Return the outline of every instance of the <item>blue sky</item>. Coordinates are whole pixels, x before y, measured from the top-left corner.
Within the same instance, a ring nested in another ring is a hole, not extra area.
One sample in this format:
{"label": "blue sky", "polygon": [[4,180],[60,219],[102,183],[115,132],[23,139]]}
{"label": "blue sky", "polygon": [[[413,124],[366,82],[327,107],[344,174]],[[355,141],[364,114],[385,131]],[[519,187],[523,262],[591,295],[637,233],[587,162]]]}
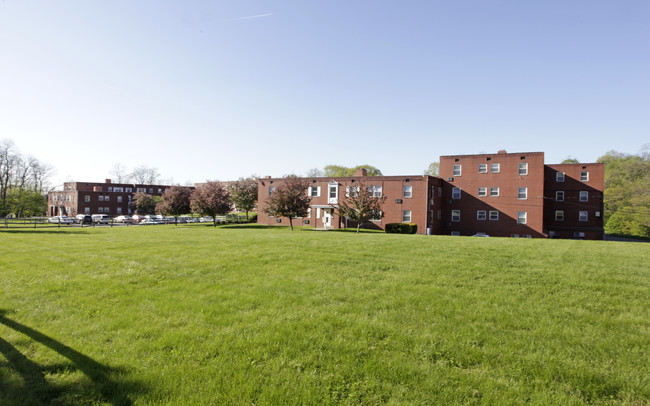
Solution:
{"label": "blue sky", "polygon": [[52,164],[57,170],[54,180],[103,181],[117,162],[129,168],[143,165],[158,168],[164,179],[179,183],[234,179],[252,174],[278,176],[333,164],[351,166],[370,163],[389,175],[418,175],[441,155],[491,153],[503,148],[511,152],[545,151],[547,163],[557,163],[570,156],[589,163],[610,150],[636,154],[650,139],[650,2],[622,0],[598,1],[494,1],[484,0],[380,2],[376,1],[98,1],[4,0],[0,7],[0,139],[12,139],[20,151]]}

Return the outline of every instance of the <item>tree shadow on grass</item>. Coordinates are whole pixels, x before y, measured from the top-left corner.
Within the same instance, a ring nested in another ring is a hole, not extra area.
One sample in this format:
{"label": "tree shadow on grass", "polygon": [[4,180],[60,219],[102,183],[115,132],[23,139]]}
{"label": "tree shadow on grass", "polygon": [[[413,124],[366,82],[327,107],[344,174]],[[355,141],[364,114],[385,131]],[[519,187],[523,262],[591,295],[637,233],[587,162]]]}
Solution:
{"label": "tree shadow on grass", "polygon": [[[0,310],[0,323],[47,347],[68,359],[70,363],[45,366],[40,365],[28,358],[6,340],[0,338],[0,351],[7,360],[13,373],[7,374],[2,372],[3,366],[0,362],[0,403],[39,405],[66,404],[88,404],[103,402],[115,405],[132,405],[129,395],[145,392],[144,386],[137,382],[114,378],[115,375],[126,375],[126,371],[105,366],[58,341],[31,328],[6,317],[5,311]],[[81,371],[89,379],[65,384],[56,384],[48,381],[45,375]]]}

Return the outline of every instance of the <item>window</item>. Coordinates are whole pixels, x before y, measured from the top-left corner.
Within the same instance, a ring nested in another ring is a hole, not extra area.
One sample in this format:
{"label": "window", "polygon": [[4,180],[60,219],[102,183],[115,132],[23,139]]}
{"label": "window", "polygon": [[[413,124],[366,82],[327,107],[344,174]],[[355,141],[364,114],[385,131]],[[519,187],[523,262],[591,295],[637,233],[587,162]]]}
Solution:
{"label": "window", "polygon": [[452,222],[460,222],[460,210],[452,210],[452,214],[451,219]]}
{"label": "window", "polygon": [[90,195],[85,195],[84,197],[84,201],[87,203],[90,202]]}
{"label": "window", "polygon": [[108,187],[107,190],[108,192],[112,192],[113,190],[112,191],[113,188],[112,187]]}
{"label": "window", "polygon": [[511,237],[514,238],[519,238],[519,234],[512,234]]}
{"label": "window", "polygon": [[269,195],[270,197],[273,193],[275,189],[275,186],[269,186]]}
{"label": "window", "polygon": [[455,187],[452,190],[452,199],[460,199],[461,197],[461,188]]}
{"label": "window", "polygon": [[528,164],[524,162],[525,163],[519,163],[519,168],[518,173],[520,176],[527,175],[528,173]]}
{"label": "window", "polygon": [[119,207],[117,209],[117,214],[122,214],[122,209],[123,208]]}
{"label": "window", "polygon": [[526,235],[528,234],[524,235],[523,234],[523,238],[529,238],[529,239],[533,237],[530,235]]}
{"label": "window", "polygon": [[462,166],[460,165],[453,165],[453,176],[461,176],[462,168]]}
{"label": "window", "polygon": [[487,196],[487,187],[479,187],[478,190],[478,195],[479,197],[483,197]]}
{"label": "window", "polygon": [[498,163],[492,163],[490,167],[490,172],[493,173],[499,173],[500,171],[500,164]]}
{"label": "window", "polygon": [[403,197],[406,198],[411,198],[412,196],[412,186],[410,185],[408,186],[404,186],[403,189]]}
{"label": "window", "polygon": [[491,187],[490,190],[490,196],[493,197],[498,197],[499,195],[499,187]]}
{"label": "window", "polygon": [[104,201],[104,197],[103,195],[99,195],[98,197],[98,201],[102,202]]}
{"label": "window", "polygon": [[117,196],[117,201],[118,203],[122,203],[123,199],[123,197],[121,196]]}
{"label": "window", "polygon": [[106,195],[104,198],[104,201],[108,202],[110,200],[110,196]]}
{"label": "window", "polygon": [[367,189],[373,197],[381,197],[382,195],[382,186],[376,185],[372,185],[374,186],[369,186]]}
{"label": "window", "polygon": [[487,173],[487,164],[478,164],[478,173]]}
{"label": "window", "polygon": [[461,235],[460,232],[456,231],[452,231],[451,234],[451,236],[459,236]]}
{"label": "window", "polygon": [[338,184],[334,183],[333,184],[329,184],[328,189],[328,203],[337,203],[338,201]]}
{"label": "window", "polygon": [[579,201],[583,202],[587,202],[589,198],[588,193],[588,191],[580,191],[579,194]]}
{"label": "window", "polygon": [[564,201],[565,192],[563,191],[556,191],[556,195],[555,200],[559,202]]}
{"label": "window", "polygon": [[517,215],[517,223],[520,224],[527,224],[527,212],[518,212]]}
{"label": "window", "polygon": [[580,180],[583,182],[588,182],[589,180],[589,172],[581,172],[580,175]]}
{"label": "window", "polygon": [[574,232],[574,237],[579,238],[583,238],[585,237],[585,233],[583,232]]}
{"label": "window", "polygon": [[[318,186],[311,186],[310,189],[310,194],[309,192],[310,197],[319,197],[320,195],[320,187]],[[345,189],[349,189],[349,185],[348,187]]]}
{"label": "window", "polygon": [[133,192],[133,188],[129,187],[127,187],[126,190],[127,193],[131,193]]}
{"label": "window", "polygon": [[555,213],[555,220],[558,221],[564,221],[564,211],[562,210],[556,210]]}
{"label": "window", "polygon": [[137,193],[146,193],[146,188],[137,188]]}
{"label": "window", "polygon": [[588,212],[586,211],[579,211],[579,221],[584,222],[588,221]]}
{"label": "window", "polygon": [[84,210],[84,214],[89,215],[90,213],[90,207],[85,207]]}
{"label": "window", "polygon": [[477,213],[477,220],[486,220],[486,211],[484,210],[478,210]]}
{"label": "window", "polygon": [[113,190],[115,192],[123,192],[124,190],[124,188],[122,187],[114,187]]}
{"label": "window", "polygon": [[[149,193],[152,194],[153,194],[153,188],[149,188]],[[146,188],[145,189],[146,191]]]}
{"label": "window", "polygon": [[406,223],[410,223],[411,221],[411,210],[404,210],[403,213],[402,222]]}
{"label": "window", "polygon": [[557,172],[556,175],[556,182],[564,182],[565,180],[565,173],[563,172]]}
{"label": "window", "polygon": [[162,193],[162,189],[160,188],[158,188],[158,194],[161,194]]}
{"label": "window", "polygon": [[527,187],[519,187],[518,190],[518,199],[521,200],[526,200],[527,198]]}
{"label": "window", "polygon": [[98,213],[103,213],[103,207],[98,207]]}
{"label": "window", "polygon": [[497,211],[490,211],[489,214],[489,220],[494,221],[498,220],[499,218],[499,212]]}

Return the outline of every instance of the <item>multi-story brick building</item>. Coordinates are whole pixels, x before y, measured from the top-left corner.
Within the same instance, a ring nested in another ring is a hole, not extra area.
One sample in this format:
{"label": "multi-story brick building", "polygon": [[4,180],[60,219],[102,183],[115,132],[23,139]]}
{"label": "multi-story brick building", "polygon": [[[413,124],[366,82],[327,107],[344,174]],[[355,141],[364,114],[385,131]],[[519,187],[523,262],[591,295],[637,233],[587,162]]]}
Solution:
{"label": "multi-story brick building", "polygon": [[[339,216],[337,211],[339,199],[349,187],[362,183],[379,195],[388,196],[383,208],[384,217],[371,223],[369,228],[384,229],[386,223],[407,222],[418,224],[418,233],[458,235],[484,235],[507,237],[537,237],[603,239],[603,186],[604,166],[600,164],[574,164],[544,165],[544,152],[520,153],[508,153],[501,151],[495,154],[440,156],[440,177],[422,176],[394,176],[368,177],[361,173],[349,178],[310,178],[311,209],[308,218],[301,219],[302,223],[318,228],[339,228],[352,226],[348,220]],[[282,224],[285,219],[271,217],[264,213],[265,203],[276,184],[283,179],[268,177],[259,181],[258,210],[258,224]]]}
{"label": "multi-story brick building", "polygon": [[[385,229],[386,223],[414,223],[418,225],[418,233],[426,233],[428,228],[430,233],[438,233],[440,229],[442,183],[439,178],[419,175],[409,176],[365,176],[365,170],[360,170],[352,177],[321,177],[307,178],[310,186],[306,192],[311,198],[308,216],[297,220],[302,224],[322,229],[330,229],[356,227],[350,220],[340,216],[337,209],[341,199],[362,184],[376,196],[386,196],[387,198],[383,206],[383,217],[369,222],[365,227],[372,229]],[[286,219],[273,217],[264,212],[266,202],[282,178],[267,177],[258,180],[258,223],[267,225],[286,224]]]}
{"label": "multi-story brick building", "polygon": [[78,214],[107,214],[115,216],[132,214],[131,202],[135,193],[145,193],[160,197],[169,186],[165,185],[149,185],[117,183],[113,184],[109,178],[102,183],[84,182],[68,182],[64,183],[63,191],[53,191],[48,194],[48,212],[49,216],[61,215],[74,216]]}

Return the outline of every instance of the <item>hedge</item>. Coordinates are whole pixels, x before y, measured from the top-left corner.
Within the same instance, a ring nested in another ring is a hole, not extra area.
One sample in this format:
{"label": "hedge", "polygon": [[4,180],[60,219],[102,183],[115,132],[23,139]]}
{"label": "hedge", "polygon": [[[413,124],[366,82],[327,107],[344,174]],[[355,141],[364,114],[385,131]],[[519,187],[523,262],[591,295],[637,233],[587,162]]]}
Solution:
{"label": "hedge", "polygon": [[417,231],[417,224],[411,223],[388,223],[385,228],[386,232],[389,233],[412,234],[415,234]]}

